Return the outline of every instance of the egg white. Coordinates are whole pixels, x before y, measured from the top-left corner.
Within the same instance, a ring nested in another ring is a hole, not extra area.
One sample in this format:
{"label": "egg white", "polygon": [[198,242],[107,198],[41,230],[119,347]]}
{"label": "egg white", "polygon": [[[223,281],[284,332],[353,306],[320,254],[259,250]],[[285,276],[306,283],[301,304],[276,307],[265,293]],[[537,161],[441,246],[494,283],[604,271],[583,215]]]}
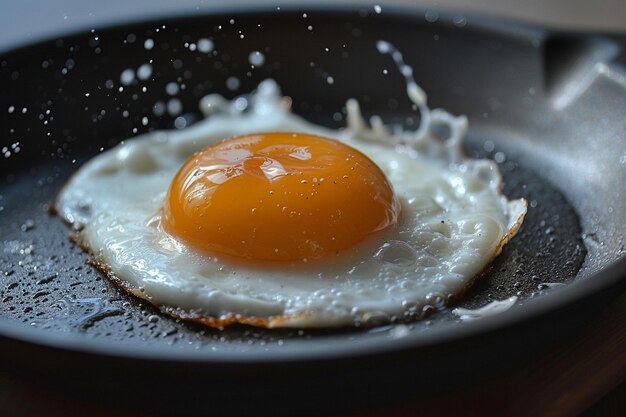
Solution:
{"label": "egg white", "polygon": [[[205,98],[201,105],[209,117],[187,129],[146,134],[128,141],[93,158],[74,175],[57,198],[57,210],[63,218],[81,229],[78,239],[92,254],[100,266],[125,289],[176,316],[219,326],[235,323],[244,323],[266,327],[329,327],[378,324],[382,321],[419,318],[425,306],[441,306],[464,292],[519,228],[526,210],[524,200],[508,201],[500,192],[501,178],[493,161],[465,159],[460,143],[466,124],[465,118],[456,118],[441,110],[422,109],[429,122],[448,124],[452,136],[442,143],[426,129],[389,134],[375,118],[370,128],[362,119],[355,101],[348,102],[349,124],[347,129],[336,131],[312,124],[291,113],[276,84],[269,80],[262,83],[254,94],[230,102],[216,95]],[[243,263],[231,263],[194,251],[163,231],[160,225],[160,214],[168,187],[177,170],[192,153],[224,138],[249,133],[274,131],[304,132],[335,138],[363,152],[383,170],[402,205],[402,220],[400,224],[331,259],[300,265],[283,263],[275,267],[247,266]]]}

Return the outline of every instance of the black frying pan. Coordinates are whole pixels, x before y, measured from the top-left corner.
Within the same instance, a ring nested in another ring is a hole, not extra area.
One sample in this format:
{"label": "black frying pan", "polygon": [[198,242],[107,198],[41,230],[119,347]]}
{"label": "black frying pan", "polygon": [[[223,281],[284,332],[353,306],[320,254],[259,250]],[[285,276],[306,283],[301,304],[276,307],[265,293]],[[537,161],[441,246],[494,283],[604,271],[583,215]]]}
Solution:
{"label": "black frying pan", "polygon": [[[624,238],[626,227],[626,74],[618,63],[622,38],[558,33],[473,19],[461,20],[442,15],[434,22],[417,9],[386,10],[383,15],[351,9],[312,10],[304,21],[300,11],[281,10],[174,18],[79,33],[0,54],[0,127],[2,152],[0,186],[0,362],[4,367],[60,388],[108,401],[111,394],[119,401],[146,409],[229,412],[306,409],[312,413],[382,403],[406,396],[430,395],[503,372],[526,360],[590,320],[608,302],[626,289]],[[525,197],[531,205],[523,227],[495,262],[487,275],[459,305],[472,308],[517,294],[519,304],[505,314],[461,324],[447,309],[406,327],[393,325],[369,329],[330,331],[268,331],[242,326],[221,331],[175,321],[150,306],[123,293],[86,263],[87,256],[67,239],[68,229],[47,209],[65,180],[88,158],[128,137],[154,129],[173,128],[175,117],[154,115],[154,102],[167,102],[166,83],[179,80],[187,87],[178,93],[187,125],[198,119],[197,104],[201,96],[215,91],[230,97],[253,89],[262,79],[273,77],[293,100],[295,111],[315,122],[334,127],[342,125],[335,117],[348,97],[358,98],[367,114],[380,114],[387,122],[402,123],[415,116],[404,93],[404,82],[388,57],[377,54],[374,43],[383,38],[400,48],[433,105],[470,117],[469,154],[499,160],[509,198]],[[151,61],[155,71],[150,79],[118,90],[122,71]],[[184,46],[209,36],[220,53],[212,58]],[[264,66],[250,71],[248,54],[261,50],[267,59]],[[241,80],[238,91],[226,89],[227,79],[234,76]],[[147,38],[155,40],[153,49],[143,47]]]}

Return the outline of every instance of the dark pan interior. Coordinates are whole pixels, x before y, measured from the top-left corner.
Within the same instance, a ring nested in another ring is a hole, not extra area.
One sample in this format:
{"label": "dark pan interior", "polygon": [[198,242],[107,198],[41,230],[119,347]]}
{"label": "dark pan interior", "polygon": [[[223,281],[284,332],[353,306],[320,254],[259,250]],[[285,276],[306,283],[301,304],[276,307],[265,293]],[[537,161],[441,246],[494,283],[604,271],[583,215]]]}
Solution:
{"label": "dark pan interior", "polygon": [[[238,384],[267,383],[252,396],[263,397],[270,390],[289,387],[285,376],[313,375],[306,389],[318,389],[333,371],[344,376],[325,388],[330,392],[350,379],[353,391],[375,375],[396,375],[406,366],[423,375],[471,375],[475,370],[467,359],[483,343],[493,342],[485,328],[475,323],[461,323],[446,309],[420,322],[369,329],[330,331],[266,331],[242,326],[219,330],[179,322],[159,313],[156,309],[123,293],[86,263],[87,256],[67,239],[68,228],[47,209],[61,186],[85,160],[125,139],[150,130],[174,128],[176,118],[190,124],[199,119],[197,102],[204,94],[218,92],[230,97],[251,91],[262,79],[273,77],[293,100],[295,111],[315,122],[336,128],[343,125],[345,99],[356,97],[366,114],[380,114],[386,122],[409,125],[417,120],[404,91],[404,81],[389,58],[376,53],[376,40],[387,39],[402,51],[433,106],[468,115],[471,127],[466,149],[472,156],[494,158],[501,165],[508,197],[524,197],[530,202],[527,218],[518,236],[509,243],[483,280],[458,305],[476,307],[517,294],[518,306],[508,313],[512,321],[521,310],[531,310],[545,299],[557,300],[571,289],[557,284],[602,279],[603,269],[623,259],[626,227],[626,82],[618,60],[620,39],[578,34],[561,34],[463,18],[406,12],[343,11],[291,11],[214,15],[162,20],[64,37],[0,55],[0,146],[2,150],[0,173],[0,272],[0,339],[5,348],[0,358],[11,369],[42,375],[67,369],[66,385],[78,389],[87,378],[101,390],[139,389],[146,377],[158,376],[157,370],[193,380],[195,390],[213,389],[226,396]],[[485,369],[505,370],[507,362],[550,342],[550,328],[529,329],[524,334],[532,339],[520,350],[518,335],[481,350]],[[569,316],[551,316],[563,334],[577,325],[583,307],[591,320],[593,308],[580,302],[564,307]],[[136,69],[149,62],[153,69],[150,79],[123,86],[119,78],[125,69]],[[431,385],[414,381],[415,374],[406,375],[380,392]],[[140,374],[113,388],[107,382],[129,367]],[[181,115],[154,114],[172,99],[181,101]],[[196,43],[205,37],[214,41],[216,54],[200,53]],[[261,50],[267,62],[251,69],[247,56]],[[82,364],[94,364],[96,383],[81,371]],[[167,94],[165,86],[174,81],[182,88],[174,97]],[[444,366],[444,358],[462,351],[466,353]],[[241,83],[236,90],[227,88],[231,76]],[[328,363],[339,358],[342,365],[331,372]],[[220,376],[220,383],[206,380],[208,374]],[[326,367],[315,368],[313,361],[325,361]],[[155,46],[147,50],[145,40],[152,39]],[[368,356],[368,365],[356,359]]]}

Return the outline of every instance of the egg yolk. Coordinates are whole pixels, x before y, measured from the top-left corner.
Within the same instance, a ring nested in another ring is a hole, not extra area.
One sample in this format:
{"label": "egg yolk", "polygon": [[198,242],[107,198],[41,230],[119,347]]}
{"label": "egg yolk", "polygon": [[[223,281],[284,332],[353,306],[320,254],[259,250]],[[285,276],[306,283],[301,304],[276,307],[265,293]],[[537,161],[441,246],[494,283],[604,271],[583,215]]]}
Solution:
{"label": "egg yolk", "polygon": [[206,148],[190,157],[176,175],[169,189],[164,205],[162,225],[166,231],[196,249],[211,254],[221,254],[261,261],[289,261],[317,259],[336,254],[356,244],[372,234],[398,223],[399,207],[391,187],[381,170],[362,153],[335,140],[303,133],[262,133],[234,137]]}

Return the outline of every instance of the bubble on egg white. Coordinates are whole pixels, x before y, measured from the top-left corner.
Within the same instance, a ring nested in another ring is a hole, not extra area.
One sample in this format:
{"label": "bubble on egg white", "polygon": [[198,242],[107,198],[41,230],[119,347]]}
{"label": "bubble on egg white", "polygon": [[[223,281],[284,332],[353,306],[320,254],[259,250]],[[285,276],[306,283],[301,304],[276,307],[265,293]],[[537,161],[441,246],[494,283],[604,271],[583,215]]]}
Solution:
{"label": "bubble on egg white", "polygon": [[[208,118],[182,130],[145,134],[100,154],[82,167],[58,196],[57,210],[69,222],[86,225],[79,236],[100,263],[128,290],[178,316],[217,326],[238,322],[268,327],[332,327],[349,325],[372,326],[398,319],[415,319],[431,313],[465,290],[519,228],[526,208],[524,200],[509,201],[500,193],[501,179],[494,161],[466,159],[462,150],[462,139],[467,128],[467,119],[438,109],[429,110],[422,88],[411,87],[412,72],[404,70],[411,96],[423,116],[417,129],[388,132],[381,118],[373,118],[370,125],[361,116],[358,102],[351,100],[347,103],[347,129],[333,130],[307,122],[289,111],[288,100],[282,97],[276,83],[270,80],[262,81],[255,93],[229,100],[215,94],[203,98],[199,106]],[[160,226],[160,211],[171,180],[187,157],[195,152],[226,137],[265,131],[285,131],[311,133],[338,139],[364,153],[381,168],[402,204],[402,223],[330,260],[271,268],[236,265],[196,252],[163,231]],[[175,117],[182,112],[182,102],[174,98],[154,109],[155,114],[166,110]],[[400,54],[389,43],[378,44],[379,50],[391,54],[400,67],[404,65]],[[450,134],[443,141],[435,137],[431,129],[436,123],[448,126]],[[89,199],[89,211],[80,210],[79,203]]]}

